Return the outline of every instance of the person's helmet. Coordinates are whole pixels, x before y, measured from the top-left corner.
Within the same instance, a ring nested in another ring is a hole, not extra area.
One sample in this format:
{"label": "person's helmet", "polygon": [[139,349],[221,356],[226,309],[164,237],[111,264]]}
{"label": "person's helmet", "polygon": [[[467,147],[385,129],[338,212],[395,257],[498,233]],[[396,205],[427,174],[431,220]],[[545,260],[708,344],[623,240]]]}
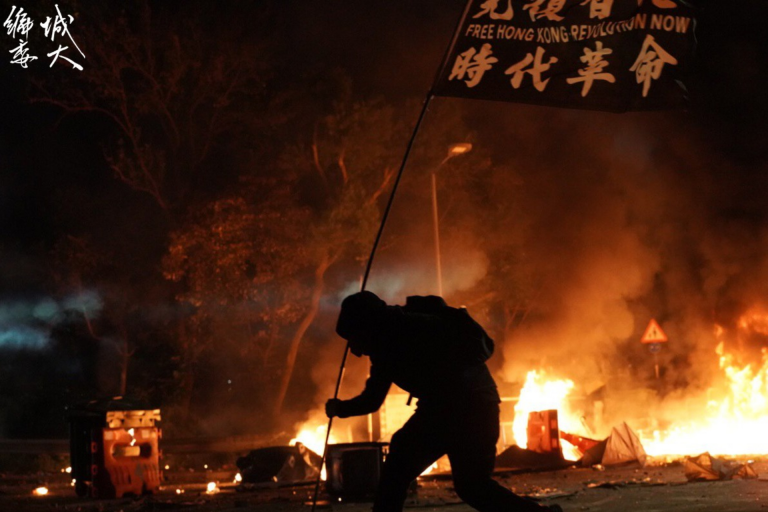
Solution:
{"label": "person's helmet", "polygon": [[373,293],[368,291],[363,291],[349,296],[343,300],[336,328],[337,334],[348,341],[351,352],[356,356],[369,355],[373,343],[377,325],[381,314],[386,308],[386,303]]}

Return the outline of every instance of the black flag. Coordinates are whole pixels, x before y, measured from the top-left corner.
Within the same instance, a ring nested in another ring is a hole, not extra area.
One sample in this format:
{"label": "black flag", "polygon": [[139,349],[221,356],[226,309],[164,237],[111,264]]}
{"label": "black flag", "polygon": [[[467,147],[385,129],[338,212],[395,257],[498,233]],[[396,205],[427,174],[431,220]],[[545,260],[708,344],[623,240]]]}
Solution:
{"label": "black flag", "polygon": [[434,95],[527,103],[563,107],[615,111],[671,109],[684,106],[687,92],[681,79],[692,56],[695,43],[695,19],[693,6],[687,0],[470,0],[444,66],[433,89]]}

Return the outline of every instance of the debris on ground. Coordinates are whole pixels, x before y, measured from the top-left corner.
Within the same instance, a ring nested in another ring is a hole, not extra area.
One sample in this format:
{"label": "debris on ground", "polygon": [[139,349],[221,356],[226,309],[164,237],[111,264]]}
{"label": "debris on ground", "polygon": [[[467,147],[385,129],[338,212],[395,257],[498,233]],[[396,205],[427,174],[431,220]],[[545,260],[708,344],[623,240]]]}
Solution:
{"label": "debris on ground", "polygon": [[563,469],[571,466],[575,463],[563,459],[561,454],[557,452],[542,453],[522,448],[516,445],[512,445],[497,456],[495,464],[495,468],[524,469],[549,469],[553,470],[558,469]]}
{"label": "debris on ground", "polygon": [[535,500],[556,499],[574,496],[578,493],[574,491],[566,491],[556,488],[550,488],[546,487],[542,488],[535,487],[528,492],[522,494],[524,496]]}
{"label": "debris on ground", "polygon": [[655,486],[670,485],[670,483],[651,479],[652,478],[648,478],[617,481],[609,481],[599,482],[593,481],[585,482],[585,487],[589,489],[601,488],[617,490],[617,489],[630,486]]}
{"label": "debris on ground", "polygon": [[586,450],[581,461],[582,466],[588,467],[600,464],[603,466],[616,466],[636,463],[644,467],[647,457],[646,453],[638,437],[635,433],[626,423],[622,424],[613,428],[611,433],[608,438]]}
{"label": "debris on ground", "polygon": [[685,476],[690,481],[699,481],[730,480],[735,478],[750,479],[757,479],[758,475],[751,462],[745,463],[741,463],[711,456],[708,452],[695,457],[686,457],[684,461]]}
{"label": "debris on ground", "polygon": [[245,456],[237,459],[236,465],[240,470],[244,484],[285,483],[294,483],[312,481],[317,478],[320,469],[321,457],[307,448],[302,443],[297,443],[293,446],[279,446],[269,447],[253,450]]}

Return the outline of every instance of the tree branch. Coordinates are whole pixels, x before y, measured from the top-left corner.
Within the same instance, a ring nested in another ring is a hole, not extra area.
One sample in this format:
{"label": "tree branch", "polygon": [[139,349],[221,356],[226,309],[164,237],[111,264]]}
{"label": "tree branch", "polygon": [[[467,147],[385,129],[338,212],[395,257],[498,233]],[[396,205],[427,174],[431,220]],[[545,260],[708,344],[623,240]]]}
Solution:
{"label": "tree branch", "polygon": [[387,167],[384,171],[384,176],[382,181],[377,189],[366,202],[366,206],[369,206],[375,203],[378,199],[386,190],[391,180],[395,173],[394,169]]}
{"label": "tree branch", "polygon": [[338,159],[338,164],[341,171],[344,185],[348,184],[349,177],[345,163],[344,158],[345,160],[346,147],[342,148],[342,149]]}
{"label": "tree branch", "polygon": [[324,171],[320,162],[318,144],[317,123],[313,132],[312,146],[313,162],[316,170],[322,179],[325,185],[327,186],[327,180]]}

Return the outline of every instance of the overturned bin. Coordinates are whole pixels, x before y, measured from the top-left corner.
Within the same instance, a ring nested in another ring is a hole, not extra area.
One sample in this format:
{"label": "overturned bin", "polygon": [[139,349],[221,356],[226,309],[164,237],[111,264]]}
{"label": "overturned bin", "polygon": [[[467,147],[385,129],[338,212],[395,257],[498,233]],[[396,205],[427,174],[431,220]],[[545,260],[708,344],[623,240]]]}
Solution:
{"label": "overturned bin", "polygon": [[119,498],[129,494],[136,495],[155,492],[160,484],[159,456],[160,422],[160,410],[119,397],[104,400],[97,400],[69,408],[68,415],[70,426],[70,458],[76,494],[81,497]]}

